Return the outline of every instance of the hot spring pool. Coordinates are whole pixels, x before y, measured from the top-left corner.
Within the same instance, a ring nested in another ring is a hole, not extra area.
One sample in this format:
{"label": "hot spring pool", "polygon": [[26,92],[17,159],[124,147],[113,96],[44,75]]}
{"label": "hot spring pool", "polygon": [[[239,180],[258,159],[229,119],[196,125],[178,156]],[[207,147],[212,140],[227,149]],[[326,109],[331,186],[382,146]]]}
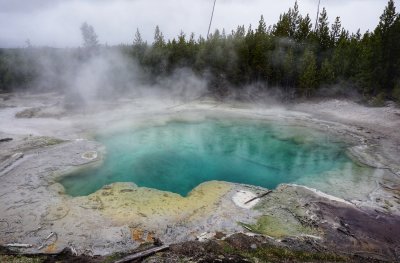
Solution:
{"label": "hot spring pool", "polygon": [[346,146],[326,134],[305,128],[280,125],[257,121],[247,120],[216,120],[210,119],[200,122],[172,121],[162,125],[127,130],[107,135],[100,135],[96,138],[106,146],[107,152],[104,162],[99,168],[83,169],[60,180],[68,195],[75,196],[81,196],[91,194],[106,185],[117,182],[132,182],[141,187],[146,187],[173,192],[185,196],[194,188],[203,182],[215,180],[247,184],[265,187],[271,189],[282,183],[311,182],[324,174],[341,170],[352,161],[345,154]]}

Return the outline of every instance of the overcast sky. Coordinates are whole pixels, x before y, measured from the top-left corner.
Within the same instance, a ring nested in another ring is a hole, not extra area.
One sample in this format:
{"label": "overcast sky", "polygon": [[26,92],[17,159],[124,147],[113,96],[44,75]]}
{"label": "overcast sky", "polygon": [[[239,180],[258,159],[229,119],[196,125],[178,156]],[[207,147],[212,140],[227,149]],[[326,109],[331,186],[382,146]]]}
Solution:
{"label": "overcast sky", "polygon": [[[80,25],[85,21],[94,26],[101,43],[115,44],[132,42],[136,29],[139,28],[144,39],[152,42],[154,29],[157,24],[167,38],[175,37],[182,30],[189,35],[192,31],[197,35],[206,35],[212,6],[214,0],[0,0],[0,47],[23,47],[28,38],[34,47],[43,45],[60,47],[81,45]],[[240,25],[257,24],[262,13],[268,25],[276,23],[280,14],[286,11],[294,4],[294,0],[217,0],[214,20],[212,28],[225,28],[228,32]],[[332,22],[337,15],[341,17],[343,26],[354,33],[359,27],[363,32],[376,26],[386,4],[388,0],[321,0],[323,6],[327,8],[329,17]],[[310,13],[311,17],[315,19],[318,0],[298,0],[301,13]],[[396,0],[397,5],[400,0]]]}

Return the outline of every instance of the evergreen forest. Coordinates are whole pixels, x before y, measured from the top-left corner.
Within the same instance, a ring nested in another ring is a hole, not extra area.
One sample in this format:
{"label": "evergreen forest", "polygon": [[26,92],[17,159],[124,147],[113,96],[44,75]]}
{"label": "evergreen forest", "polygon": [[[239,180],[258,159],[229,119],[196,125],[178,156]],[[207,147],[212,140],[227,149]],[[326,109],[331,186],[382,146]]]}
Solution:
{"label": "evergreen forest", "polygon": [[[134,38],[131,45],[108,46],[100,44],[94,28],[85,22],[81,28],[84,46],[77,48],[62,48],[36,47],[27,42],[26,48],[16,48],[0,49],[0,92],[9,92],[13,90],[27,90],[35,88],[41,90],[68,89],[63,75],[66,70],[65,58],[79,64],[108,50],[120,51],[128,62],[140,66],[143,82],[150,83],[158,79],[170,76],[177,70],[184,68],[190,70],[197,76],[206,79],[209,93],[221,99],[233,93],[238,94],[251,84],[254,88],[252,96],[256,98],[261,93],[271,91],[283,101],[292,101],[298,99],[329,96],[346,97],[356,94],[365,101],[378,105],[387,100],[400,101],[400,17],[393,0],[389,0],[386,6],[382,6],[383,11],[375,30],[364,32],[350,32],[342,27],[340,17],[335,18],[333,23],[329,23],[328,11],[323,8],[315,25],[309,15],[304,16],[300,14],[297,1],[287,12],[281,14],[275,25],[267,25],[262,15],[257,25],[245,26],[241,25],[231,32],[217,30],[205,38],[182,32],[174,39],[165,39],[159,25],[155,30],[153,43],[148,43],[143,40],[139,30],[133,30]],[[53,69],[51,74],[43,69],[49,66]],[[44,81],[37,82],[49,78],[47,85]],[[115,70],[118,79],[118,65]]]}

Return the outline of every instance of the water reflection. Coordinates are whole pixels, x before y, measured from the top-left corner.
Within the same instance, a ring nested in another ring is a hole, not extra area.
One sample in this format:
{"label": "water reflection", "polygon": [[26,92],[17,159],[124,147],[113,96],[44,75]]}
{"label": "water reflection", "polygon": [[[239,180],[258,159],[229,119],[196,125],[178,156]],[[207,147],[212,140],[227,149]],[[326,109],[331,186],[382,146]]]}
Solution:
{"label": "water reflection", "polygon": [[199,123],[171,122],[166,125],[122,132],[113,136],[99,137],[100,141],[107,146],[107,157],[103,166],[99,168],[79,172],[79,176],[73,175],[64,178],[61,182],[65,187],[68,194],[75,196],[90,194],[105,185],[115,182],[133,182],[140,186],[150,187],[186,195],[195,187],[204,181],[218,180],[263,186],[272,189],[281,183],[299,182],[303,178],[317,178],[328,171],[339,171],[347,167],[351,161],[345,154],[345,145],[335,142],[331,142],[327,135],[304,128],[286,127],[246,120],[236,121],[223,121],[209,120]]}

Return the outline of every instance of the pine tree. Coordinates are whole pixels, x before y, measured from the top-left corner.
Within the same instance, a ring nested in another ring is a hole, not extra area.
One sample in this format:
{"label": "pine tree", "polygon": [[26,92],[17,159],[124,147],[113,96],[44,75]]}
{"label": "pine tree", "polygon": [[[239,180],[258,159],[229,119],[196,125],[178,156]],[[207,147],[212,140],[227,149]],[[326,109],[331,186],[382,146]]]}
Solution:
{"label": "pine tree", "polygon": [[298,3],[297,0],[296,0],[293,9],[289,9],[288,15],[289,17],[289,36],[290,38],[294,38],[299,28],[300,20],[301,22],[301,17],[299,13]]}
{"label": "pine tree", "polygon": [[280,15],[278,23],[273,26],[273,30],[272,32],[274,36],[279,37],[289,37],[290,33],[290,19],[288,14],[287,13],[283,13],[285,14]]}
{"label": "pine tree", "polygon": [[250,51],[252,60],[251,62],[251,66],[255,75],[256,81],[265,81],[269,79],[270,75],[270,70],[267,59],[267,54],[269,46],[268,47],[269,42],[269,38],[267,34],[267,30],[265,22],[262,15],[258,27],[254,35],[253,42],[254,40],[253,46],[250,46]]}
{"label": "pine tree", "polygon": [[400,54],[399,49],[399,32],[396,32],[395,28],[399,30],[396,25],[396,21],[399,21],[399,14],[396,13],[396,8],[393,0],[389,0],[387,5],[383,13],[380,17],[380,22],[374,32],[373,44],[375,49],[373,59],[376,65],[373,71],[375,77],[379,79],[379,83],[374,91],[374,95],[383,92],[390,94],[394,88],[396,79],[396,77],[400,77],[398,71],[400,67],[396,64],[400,61],[398,58]]}
{"label": "pine tree", "polygon": [[296,34],[296,33],[299,29],[302,18],[299,13],[298,5],[297,0],[295,2],[295,3],[294,7],[289,9],[287,13],[282,14],[279,19],[278,23],[273,26],[273,30],[272,31],[273,35],[277,36],[278,37],[283,37],[294,38]]}
{"label": "pine tree", "polygon": [[310,50],[306,50],[303,55],[303,57],[301,63],[301,68],[299,78],[299,85],[300,93],[302,96],[309,97],[314,93],[318,85],[317,68],[317,63],[315,54],[311,51]]}
{"label": "pine tree", "polygon": [[324,7],[319,17],[317,30],[316,34],[318,39],[319,45],[322,50],[326,50],[330,48],[331,46],[331,39],[329,27],[328,16],[325,8]]}
{"label": "pine tree", "polygon": [[141,36],[141,32],[140,34],[139,30],[138,28],[135,34],[133,45],[136,46],[142,45],[144,44],[143,40]]}
{"label": "pine tree", "polygon": [[[390,52],[391,60],[391,65],[389,73],[390,89],[393,89],[391,93],[392,97],[400,104],[400,49],[399,45],[400,41],[400,15],[396,19],[389,32],[389,39],[391,40],[387,48],[392,51]],[[390,91],[387,93],[390,94]]]}
{"label": "pine tree", "polygon": [[256,31],[256,34],[265,35],[267,30],[267,28],[263,15],[261,15],[261,16],[258,27]]}
{"label": "pine tree", "polygon": [[157,24],[154,35],[154,39],[153,46],[158,47],[162,47],[166,45],[165,40],[163,35],[161,31],[160,30],[159,26]]}
{"label": "pine tree", "polygon": [[383,36],[385,36],[388,32],[391,27],[394,23],[398,15],[396,12],[396,8],[394,2],[394,0],[389,0],[384,12],[380,17],[380,21],[378,26],[377,29],[382,35]]}
{"label": "pine tree", "polygon": [[243,39],[245,37],[246,33],[246,31],[244,25],[240,26],[238,26],[236,31],[232,32],[232,34],[235,40],[236,39]]}
{"label": "pine tree", "polygon": [[292,88],[295,86],[294,80],[295,82],[296,69],[296,65],[294,53],[292,48],[290,48],[286,54],[285,57],[283,65],[284,86],[286,94],[291,98],[294,96]]}
{"label": "pine tree", "polygon": [[331,36],[333,44],[336,45],[338,42],[342,31],[342,27],[340,19],[340,17],[336,17],[334,24],[332,24],[331,32]]}
{"label": "pine tree", "polygon": [[82,34],[83,42],[85,48],[94,48],[98,46],[98,37],[94,30],[93,26],[89,25],[89,24],[85,22],[81,25],[80,29]]}
{"label": "pine tree", "polygon": [[137,29],[133,43],[133,54],[139,61],[142,65],[146,49],[147,49],[147,43],[144,42],[139,31],[139,29]]}
{"label": "pine tree", "polygon": [[329,84],[333,84],[335,80],[335,72],[333,66],[330,61],[326,58],[323,62],[321,66],[320,79],[322,83]]}
{"label": "pine tree", "polygon": [[168,68],[167,59],[168,55],[166,51],[166,43],[163,35],[160,30],[159,26],[156,26],[154,36],[154,41],[152,45],[151,52],[146,52],[144,58],[143,57],[144,64],[149,70],[153,75],[157,77],[162,76],[166,73]]}
{"label": "pine tree", "polygon": [[301,42],[306,41],[309,37],[312,30],[312,25],[311,20],[308,14],[303,18],[300,18],[299,27],[295,35],[295,39],[299,42]]}

